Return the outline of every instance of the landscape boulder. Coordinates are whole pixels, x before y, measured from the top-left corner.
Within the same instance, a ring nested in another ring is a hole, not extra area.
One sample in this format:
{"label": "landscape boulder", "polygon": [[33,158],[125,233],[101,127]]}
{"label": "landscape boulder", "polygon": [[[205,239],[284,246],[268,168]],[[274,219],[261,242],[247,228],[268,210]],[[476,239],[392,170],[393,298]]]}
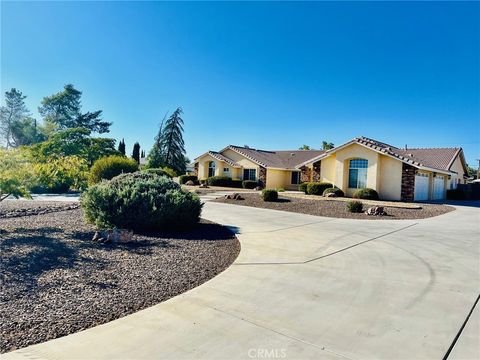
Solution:
{"label": "landscape boulder", "polygon": [[326,193],[326,194],[322,196],[326,197],[330,197],[335,198],[338,196],[334,193],[330,192],[331,193]]}
{"label": "landscape boulder", "polygon": [[200,188],[209,188],[209,186],[205,183],[201,183],[199,187]]}
{"label": "landscape boulder", "polygon": [[373,216],[382,216],[386,215],[386,212],[384,211],[384,207],[378,206],[374,206],[369,208],[365,211],[365,214]]}
{"label": "landscape boulder", "polygon": [[125,243],[133,241],[133,231],[125,229],[114,229],[112,230],[96,231],[92,239],[94,241],[102,243]]}
{"label": "landscape boulder", "polygon": [[196,185],[195,184],[192,180],[190,180],[186,182],[185,185],[192,186]]}
{"label": "landscape boulder", "polygon": [[234,200],[244,200],[244,199],[239,193],[235,193],[233,194],[225,195],[226,200],[227,199]]}

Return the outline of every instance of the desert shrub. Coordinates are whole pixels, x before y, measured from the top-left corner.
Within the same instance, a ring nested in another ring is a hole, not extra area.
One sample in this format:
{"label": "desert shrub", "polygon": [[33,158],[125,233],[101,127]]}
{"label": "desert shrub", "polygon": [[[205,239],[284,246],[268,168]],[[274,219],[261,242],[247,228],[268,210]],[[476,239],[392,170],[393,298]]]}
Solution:
{"label": "desert shrub", "polygon": [[333,193],[338,197],[344,197],[344,192],[340,189],[336,187],[332,187],[325,189],[323,193],[323,196],[327,195],[325,194]]}
{"label": "desert shrub", "polygon": [[379,195],[378,194],[374,189],[368,188],[362,188],[364,189],[359,189],[353,194],[353,198],[363,199],[370,200],[377,200],[379,199]]}
{"label": "desert shrub", "polygon": [[305,193],[306,195],[307,193],[307,187],[309,183],[307,182],[305,182],[298,185],[298,190]]}
{"label": "desert shrub", "polygon": [[181,175],[179,178],[179,182],[180,184],[184,184],[189,181],[193,181],[196,185],[198,182],[198,177],[195,175]]}
{"label": "desert shrub", "polygon": [[254,189],[259,186],[259,182],[254,180],[244,180],[242,183],[243,188],[248,189]]}
{"label": "desert shrub", "polygon": [[213,186],[230,187],[232,184],[232,180],[230,177],[222,176],[215,176],[207,178],[207,183],[209,186]]}
{"label": "desert shrub", "polygon": [[231,187],[236,188],[242,188],[243,184],[242,186],[242,180],[238,179],[232,179],[231,182]]}
{"label": "desert shrub", "polygon": [[363,210],[363,204],[361,201],[353,200],[352,200],[347,202],[347,209],[349,212],[356,213],[361,213]]}
{"label": "desert shrub", "polygon": [[52,193],[63,193],[72,190],[82,190],[87,187],[88,169],[87,161],[77,156],[67,156],[62,158],[52,159],[45,162],[38,163],[34,165],[34,176],[33,183],[30,190],[35,193],[45,192]]}
{"label": "desert shrub", "polygon": [[459,189],[448,189],[446,192],[446,198],[449,200],[464,200],[466,199],[466,195],[465,192]]}
{"label": "desert shrub", "polygon": [[99,182],[104,179],[109,180],[123,173],[132,173],[138,171],[138,166],[137,162],[133,159],[128,158],[121,156],[117,156],[113,155],[115,156],[110,156],[101,158],[95,161],[91,169],[90,168],[89,184],[93,185]]}
{"label": "desert shrub", "polygon": [[263,189],[261,195],[261,196],[264,201],[271,202],[276,201],[278,198],[278,192],[274,189]]}
{"label": "desert shrub", "polygon": [[202,206],[198,195],[181,189],[180,185],[166,177],[146,172],[136,172],[117,176],[109,181],[103,181],[92,186],[81,195],[81,204],[87,221],[94,224],[100,228],[125,228],[137,231],[144,231],[161,230],[167,228],[185,228],[198,222]]}
{"label": "desert shrub", "polygon": [[315,182],[313,183],[308,183],[307,188],[307,194],[312,195],[323,195],[323,193],[325,190],[326,189],[332,187],[332,184],[331,183],[323,182]]}

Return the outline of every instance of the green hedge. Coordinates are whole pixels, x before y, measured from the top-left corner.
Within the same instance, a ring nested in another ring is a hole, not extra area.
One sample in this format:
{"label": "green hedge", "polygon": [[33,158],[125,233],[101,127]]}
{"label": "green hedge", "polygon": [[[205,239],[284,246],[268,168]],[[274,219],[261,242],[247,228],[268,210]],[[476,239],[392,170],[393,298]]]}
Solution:
{"label": "green hedge", "polygon": [[321,196],[325,190],[325,189],[330,188],[333,186],[331,183],[323,182],[315,182],[313,183],[308,183],[307,188],[307,194],[312,195],[319,195]]}
{"label": "green hedge", "polygon": [[243,188],[248,189],[254,189],[259,186],[259,182],[258,181],[250,180],[244,180],[242,184]]}
{"label": "green hedge", "polygon": [[202,205],[198,196],[194,193],[182,190],[179,184],[166,177],[144,172],[138,172],[129,174],[122,174],[109,181],[104,181],[92,186],[81,195],[81,204],[87,221],[94,224],[100,228],[124,228],[139,231],[155,231],[167,228],[185,228],[198,222],[201,213]]}
{"label": "green hedge", "polygon": [[325,196],[330,193],[334,193],[337,197],[343,197],[345,196],[344,192],[340,189],[336,187],[331,187],[326,189],[325,189],[323,193],[323,196]]}
{"label": "green hedge", "polygon": [[196,184],[198,184],[198,177],[195,175],[181,175],[179,178],[179,182],[180,184],[184,184],[189,181],[193,181]]}
{"label": "green hedge", "polygon": [[138,163],[134,159],[126,158],[127,157],[113,155],[113,156],[104,157],[99,159],[95,161],[91,169],[90,168],[89,181],[88,179],[90,185],[96,184],[102,180],[109,180],[121,174],[128,173],[132,173],[138,171]]}
{"label": "green hedge", "polygon": [[264,201],[271,202],[278,200],[278,192],[274,189],[263,189],[261,195],[261,196]]}
{"label": "green hedge", "polygon": [[207,184],[210,186],[231,187],[232,183],[232,179],[230,177],[222,176],[214,176],[212,177],[207,178]]}
{"label": "green hedge", "polygon": [[379,199],[379,195],[378,194],[374,189],[368,188],[362,188],[364,189],[360,189],[354,192],[353,197],[354,198],[369,200],[377,200]]}
{"label": "green hedge", "polygon": [[347,209],[349,212],[356,213],[361,213],[363,210],[363,204],[361,201],[353,200],[352,200],[347,202]]}
{"label": "green hedge", "polygon": [[307,194],[307,187],[309,183],[307,182],[303,183],[302,183],[298,185],[298,191],[305,192],[303,193]]}

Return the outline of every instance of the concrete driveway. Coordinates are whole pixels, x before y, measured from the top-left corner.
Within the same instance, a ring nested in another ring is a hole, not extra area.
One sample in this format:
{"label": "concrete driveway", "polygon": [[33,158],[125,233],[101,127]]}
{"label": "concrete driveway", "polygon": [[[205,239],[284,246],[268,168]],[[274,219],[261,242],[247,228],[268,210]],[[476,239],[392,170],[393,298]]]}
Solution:
{"label": "concrete driveway", "polygon": [[231,226],[238,234],[243,249],[236,262],[223,273],[199,287],[165,302],[113,322],[62,338],[4,355],[3,359],[25,358],[32,359],[251,359],[282,358],[297,359],[479,359],[480,355],[478,306],[473,310],[480,289],[480,212],[478,208],[460,207],[455,211],[432,219],[401,221],[369,221],[326,218],[216,203],[206,203],[204,211],[204,218]]}

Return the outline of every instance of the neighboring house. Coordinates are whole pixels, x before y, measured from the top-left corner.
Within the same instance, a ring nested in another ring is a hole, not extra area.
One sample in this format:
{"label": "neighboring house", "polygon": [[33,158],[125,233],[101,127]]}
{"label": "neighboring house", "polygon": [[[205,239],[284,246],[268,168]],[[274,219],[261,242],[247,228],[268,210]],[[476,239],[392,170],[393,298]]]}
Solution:
{"label": "neighboring house", "polygon": [[418,201],[444,199],[447,189],[456,188],[457,184],[466,182],[467,170],[462,148],[399,148],[368,138],[360,137],[327,151],[318,150],[268,151],[230,145],[219,152],[210,151],[195,159],[195,171],[201,180],[217,174],[234,178],[259,180],[268,188],[281,188],[290,189],[295,188],[298,183],[312,181],[324,181],[333,183],[350,197],[356,189],[367,187],[374,189],[379,193],[381,199],[389,200]]}

